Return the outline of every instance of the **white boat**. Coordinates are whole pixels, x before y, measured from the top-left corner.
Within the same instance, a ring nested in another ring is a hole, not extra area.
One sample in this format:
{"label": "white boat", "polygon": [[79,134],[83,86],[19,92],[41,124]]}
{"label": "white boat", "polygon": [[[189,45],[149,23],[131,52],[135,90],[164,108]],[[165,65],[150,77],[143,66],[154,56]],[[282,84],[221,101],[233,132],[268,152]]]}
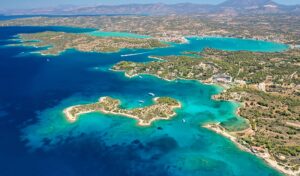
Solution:
{"label": "white boat", "polygon": [[139,103],[144,103],[144,101],[143,100],[139,100]]}
{"label": "white boat", "polygon": [[184,119],[181,120],[183,121],[181,122],[186,123],[186,120]]}
{"label": "white boat", "polygon": [[155,94],[151,92],[147,93],[151,96],[155,96]]}

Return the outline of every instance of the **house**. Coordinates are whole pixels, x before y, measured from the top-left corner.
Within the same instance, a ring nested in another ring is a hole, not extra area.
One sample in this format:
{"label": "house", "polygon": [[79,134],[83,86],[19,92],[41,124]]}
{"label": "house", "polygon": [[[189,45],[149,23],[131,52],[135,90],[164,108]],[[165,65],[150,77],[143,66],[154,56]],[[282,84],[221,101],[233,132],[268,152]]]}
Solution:
{"label": "house", "polygon": [[216,74],[218,75],[214,75],[213,78],[213,82],[224,83],[231,83],[232,81],[232,77],[228,75],[224,74]]}

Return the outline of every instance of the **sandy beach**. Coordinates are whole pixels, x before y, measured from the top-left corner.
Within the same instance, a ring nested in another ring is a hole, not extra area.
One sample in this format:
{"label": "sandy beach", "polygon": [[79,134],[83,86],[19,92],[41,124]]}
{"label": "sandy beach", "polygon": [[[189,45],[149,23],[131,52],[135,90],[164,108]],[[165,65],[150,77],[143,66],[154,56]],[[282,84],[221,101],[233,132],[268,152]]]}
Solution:
{"label": "sandy beach", "polygon": [[232,134],[231,133],[226,131],[220,124],[221,123],[210,123],[212,124],[207,124],[203,126],[203,127],[213,131],[229,139],[238,146],[241,150],[246,151],[253,154],[258,157],[263,159],[266,163],[275,169],[286,175],[293,176],[299,176],[300,174],[300,170],[296,171],[295,171],[288,169],[288,170],[274,159],[273,158],[268,152],[261,153],[259,152],[255,152],[255,153],[249,148],[243,145],[239,142],[237,137],[236,137]]}
{"label": "sandy beach", "polygon": [[[65,109],[63,112],[65,115],[68,121],[73,123],[74,122],[75,122],[80,115],[93,112],[100,112],[104,114],[118,115],[123,116],[130,118],[136,119],[138,121],[138,125],[141,126],[150,126],[153,121],[160,120],[167,120],[175,116],[176,114],[175,112],[167,117],[159,117],[153,118],[147,122],[146,122],[142,119],[141,119],[137,116],[131,115],[131,114],[112,112],[114,111],[108,111],[104,109],[98,110],[82,111],[78,113],[74,116],[69,112],[73,110],[72,109],[77,107],[81,105],[75,105],[77,106],[72,106]],[[178,106],[171,106],[171,109],[175,109],[183,107],[182,106],[180,102]],[[108,97],[101,97],[99,100],[99,102],[103,102]],[[154,103],[155,102],[160,98],[158,97],[153,98]]]}

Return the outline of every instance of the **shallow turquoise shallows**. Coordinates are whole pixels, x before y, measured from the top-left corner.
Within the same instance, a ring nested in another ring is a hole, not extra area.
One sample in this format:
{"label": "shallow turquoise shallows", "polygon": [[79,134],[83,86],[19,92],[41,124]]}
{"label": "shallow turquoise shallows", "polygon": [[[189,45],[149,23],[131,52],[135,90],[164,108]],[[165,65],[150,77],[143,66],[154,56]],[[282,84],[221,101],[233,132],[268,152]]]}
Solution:
{"label": "shallow turquoise shallows", "polygon": [[[58,56],[44,56],[29,53],[39,50],[37,48],[17,47],[0,47],[0,57],[4,66],[0,66],[1,80],[6,83],[0,86],[0,111],[4,115],[0,119],[7,121],[7,125],[0,126],[0,134],[6,134],[0,142],[0,149],[4,157],[0,157],[0,166],[7,166],[7,173],[17,173],[16,175],[31,175],[35,174],[48,176],[61,174],[74,176],[87,175],[121,175],[129,176],[133,175],[178,176],[277,176],[281,174],[268,166],[260,159],[239,149],[229,140],[217,134],[202,127],[206,122],[227,122],[233,127],[242,127],[246,124],[244,119],[236,116],[235,111],[238,105],[225,101],[215,101],[211,97],[221,91],[219,87],[201,84],[200,82],[179,80],[170,82],[151,76],[143,75],[129,79],[125,77],[123,73],[110,71],[111,66],[123,60],[139,62],[153,61],[147,56],[177,55],[184,51],[200,51],[206,48],[212,48],[228,50],[244,50],[270,52],[287,50],[288,46],[280,44],[268,42],[227,38],[190,38],[188,44],[172,44],[169,48],[144,49],[136,50],[124,49],[116,53],[87,53],[69,50]],[[136,120],[120,116],[105,115],[100,113],[92,113],[80,116],[79,120],[74,123],[67,122],[62,110],[73,105],[96,102],[101,96],[109,96],[121,99],[123,108],[135,108],[150,105],[153,97],[149,95],[150,91],[157,96],[169,96],[177,99],[183,104],[182,108],[177,110],[178,115],[169,120],[158,120],[148,127],[139,127]],[[16,31],[11,36],[16,33],[46,31],[50,28],[11,28]],[[16,124],[16,132],[12,132],[12,124]],[[14,167],[10,169],[6,164],[11,162]],[[0,31],[0,35],[7,35],[5,31]]]}

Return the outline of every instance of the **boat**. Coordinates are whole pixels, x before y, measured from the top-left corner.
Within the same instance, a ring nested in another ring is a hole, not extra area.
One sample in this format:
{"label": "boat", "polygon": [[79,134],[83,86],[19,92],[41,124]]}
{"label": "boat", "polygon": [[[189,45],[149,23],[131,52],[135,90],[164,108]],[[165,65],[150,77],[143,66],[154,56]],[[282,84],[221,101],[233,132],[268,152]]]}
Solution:
{"label": "boat", "polygon": [[151,92],[147,93],[151,96],[155,96],[155,94]]}
{"label": "boat", "polygon": [[181,122],[186,123],[186,120],[184,119],[181,120],[183,121]]}
{"label": "boat", "polygon": [[47,59],[47,62],[50,62],[50,59]]}
{"label": "boat", "polygon": [[143,100],[139,100],[139,103],[144,103],[144,101]]}

